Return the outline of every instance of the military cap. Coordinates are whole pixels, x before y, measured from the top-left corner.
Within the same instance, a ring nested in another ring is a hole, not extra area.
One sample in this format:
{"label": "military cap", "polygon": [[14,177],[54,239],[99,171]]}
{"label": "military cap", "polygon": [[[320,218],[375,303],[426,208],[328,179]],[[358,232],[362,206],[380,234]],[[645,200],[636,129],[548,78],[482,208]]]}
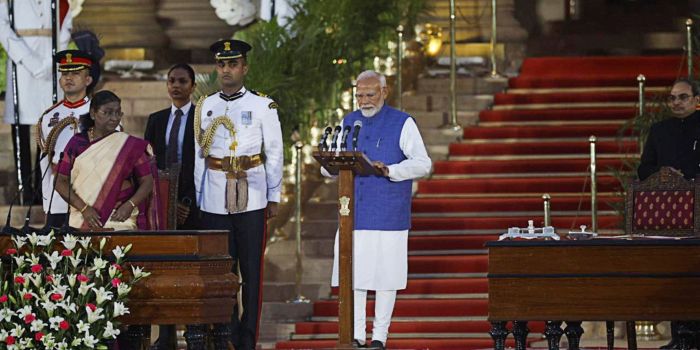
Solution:
{"label": "military cap", "polygon": [[62,72],[75,71],[83,69],[90,68],[93,64],[93,57],[88,53],[84,51],[78,50],[64,50],[57,53],[55,57],[55,60],[58,65],[58,71]]}
{"label": "military cap", "polygon": [[244,57],[246,57],[248,50],[249,52],[252,48],[249,44],[240,40],[228,39],[226,40],[221,40],[216,42],[210,46],[210,49],[215,55],[216,60],[226,60]]}

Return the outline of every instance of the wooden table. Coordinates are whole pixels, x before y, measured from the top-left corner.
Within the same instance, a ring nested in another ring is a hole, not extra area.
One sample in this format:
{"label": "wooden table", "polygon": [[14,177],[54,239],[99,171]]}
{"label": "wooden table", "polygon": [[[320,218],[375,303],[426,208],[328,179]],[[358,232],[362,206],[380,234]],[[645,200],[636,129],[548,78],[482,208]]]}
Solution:
{"label": "wooden table", "polygon": [[[557,349],[561,335],[566,334],[569,341],[569,349],[577,349],[582,332],[581,321],[641,321],[700,320],[700,239],[650,239],[642,238],[632,240],[618,239],[604,239],[569,241],[510,241],[488,242],[489,258],[488,276],[489,290],[489,320],[492,325],[491,333],[497,349],[503,349],[509,331],[505,328],[507,321],[513,321],[513,331],[517,349],[526,349],[527,321],[546,321],[545,335],[551,349]],[[681,336],[687,338],[695,335],[688,329],[682,329]],[[566,329],[560,329],[564,320],[567,324]]]}
{"label": "wooden table", "polygon": [[[130,293],[128,305],[131,313],[121,317],[120,321],[129,326],[128,337],[132,348],[140,349],[150,333],[150,325],[167,324],[187,324],[186,337],[189,349],[204,349],[208,324],[217,324],[213,336],[216,349],[228,349],[227,342],[231,336],[227,325],[230,323],[238,289],[238,277],[232,273],[233,260],[228,254],[228,231],[115,231],[93,233],[93,244],[97,244],[102,237],[107,237],[105,252],[109,252],[116,246],[125,246],[132,243],[132,249],[126,256],[127,263],[144,267],[144,270],[153,274],[137,284]],[[0,236],[0,252],[12,245],[9,236]]]}

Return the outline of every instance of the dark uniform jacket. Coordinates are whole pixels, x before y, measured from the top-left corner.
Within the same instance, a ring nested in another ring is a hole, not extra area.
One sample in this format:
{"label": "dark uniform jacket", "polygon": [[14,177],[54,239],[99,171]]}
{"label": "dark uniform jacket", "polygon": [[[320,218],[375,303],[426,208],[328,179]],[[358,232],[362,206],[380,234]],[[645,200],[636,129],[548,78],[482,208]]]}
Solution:
{"label": "dark uniform jacket", "polygon": [[[196,198],[194,180],[194,114],[195,108],[193,104],[188,113],[182,149],[182,162],[179,176],[178,201],[183,202],[187,197],[191,203],[189,216],[184,225],[178,225],[178,229],[198,229],[197,220],[199,216],[199,212],[196,203]],[[166,141],[167,137],[166,132],[171,111],[170,107],[154,113],[150,115],[144,135],[144,139],[148,140],[152,145],[156,158],[158,169],[166,169],[166,151],[167,153]]]}
{"label": "dark uniform jacket", "polygon": [[672,167],[681,171],[687,179],[693,179],[700,168],[700,112],[697,111],[684,119],[673,117],[653,124],[646,142],[638,169],[638,176],[642,181],[656,172],[662,167]]}

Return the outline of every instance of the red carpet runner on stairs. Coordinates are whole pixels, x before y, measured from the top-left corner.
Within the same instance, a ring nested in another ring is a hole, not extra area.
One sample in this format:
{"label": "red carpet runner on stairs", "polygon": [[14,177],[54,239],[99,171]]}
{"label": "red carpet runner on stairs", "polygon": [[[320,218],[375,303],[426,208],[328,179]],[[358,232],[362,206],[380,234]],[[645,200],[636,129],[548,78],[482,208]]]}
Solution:
{"label": "red carpet runner on stairs", "polygon": [[[387,347],[397,349],[475,349],[492,347],[487,319],[487,257],[484,242],[495,239],[510,226],[525,227],[528,219],[534,219],[538,226],[542,225],[542,193],[549,193],[552,198],[553,224],[561,233],[590,223],[590,205],[588,173],[589,135],[598,136],[599,202],[599,231],[613,233],[622,226],[612,206],[621,203],[615,193],[620,187],[612,172],[623,167],[622,158],[635,157],[638,151],[635,139],[619,132],[623,123],[634,116],[636,96],[636,76],[644,73],[650,86],[666,87],[676,78],[682,61],[676,57],[555,57],[526,59],[520,76],[510,80],[508,92],[496,94],[493,108],[480,113],[480,126],[464,128],[464,141],[450,145],[448,160],[434,162],[434,173],[430,179],[418,181],[418,190],[413,203],[413,225],[409,241],[409,281],[407,289],[399,292]],[[290,340],[277,343],[277,349],[331,348],[335,345],[337,337],[337,290],[330,299],[314,302],[314,315],[308,322],[298,323]],[[542,323],[530,323],[531,339],[538,340],[543,330]],[[368,302],[368,315],[373,315],[373,302]]]}

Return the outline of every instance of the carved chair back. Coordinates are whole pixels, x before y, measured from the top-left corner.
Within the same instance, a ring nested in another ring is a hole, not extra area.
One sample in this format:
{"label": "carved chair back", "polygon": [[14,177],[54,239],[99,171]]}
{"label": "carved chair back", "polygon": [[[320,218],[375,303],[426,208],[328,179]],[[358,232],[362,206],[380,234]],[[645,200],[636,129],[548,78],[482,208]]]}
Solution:
{"label": "carved chair back", "polygon": [[180,165],[181,164],[177,163],[172,165],[169,169],[163,170],[158,169],[158,188],[160,196],[159,210],[162,211],[158,216],[165,219],[165,229],[171,230],[175,230],[177,226],[177,208]]}

